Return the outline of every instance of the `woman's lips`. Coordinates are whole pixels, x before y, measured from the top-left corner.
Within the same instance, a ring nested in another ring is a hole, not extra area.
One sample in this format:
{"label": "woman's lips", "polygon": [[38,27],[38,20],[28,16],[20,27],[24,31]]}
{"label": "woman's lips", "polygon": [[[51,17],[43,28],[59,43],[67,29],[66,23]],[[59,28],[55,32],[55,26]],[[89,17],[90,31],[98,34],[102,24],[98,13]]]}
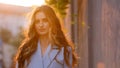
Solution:
{"label": "woman's lips", "polygon": [[39,29],[39,31],[43,31],[42,32],[46,30],[44,29]]}

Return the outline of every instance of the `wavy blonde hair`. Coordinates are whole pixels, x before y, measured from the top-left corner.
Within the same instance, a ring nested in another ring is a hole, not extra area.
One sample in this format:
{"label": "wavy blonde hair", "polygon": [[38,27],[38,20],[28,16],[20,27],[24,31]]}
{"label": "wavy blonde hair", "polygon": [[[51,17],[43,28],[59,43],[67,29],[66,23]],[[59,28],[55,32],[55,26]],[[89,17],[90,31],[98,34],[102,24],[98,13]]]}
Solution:
{"label": "wavy blonde hair", "polygon": [[65,61],[67,65],[70,65],[68,57],[69,53],[68,47],[71,47],[72,51],[72,59],[73,57],[72,62],[73,62],[72,65],[74,66],[77,62],[77,57],[75,52],[74,45],[73,46],[72,42],[68,41],[68,38],[67,40],[62,30],[60,22],[53,9],[50,7],[46,5],[45,5],[38,7],[34,10],[33,11],[30,17],[30,21],[31,25],[30,26],[27,34],[25,39],[23,41],[19,48],[19,49],[15,58],[15,61],[18,62],[18,68],[25,68],[25,63],[26,59],[29,65],[29,61],[31,57],[33,54],[37,49],[38,35],[35,29],[35,21],[36,23],[35,18],[36,13],[40,12],[44,12],[44,13],[46,16],[51,26],[50,34],[51,44],[53,45],[57,45],[60,50],[62,46],[63,48],[64,46],[64,55]]}

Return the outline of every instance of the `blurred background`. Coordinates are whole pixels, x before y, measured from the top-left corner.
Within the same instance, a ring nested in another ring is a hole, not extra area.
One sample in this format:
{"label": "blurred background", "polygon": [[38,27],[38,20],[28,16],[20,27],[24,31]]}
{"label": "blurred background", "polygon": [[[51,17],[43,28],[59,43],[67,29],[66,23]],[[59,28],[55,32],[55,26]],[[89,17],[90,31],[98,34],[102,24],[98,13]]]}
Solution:
{"label": "blurred background", "polygon": [[79,57],[80,57],[77,68],[120,68],[120,0],[33,0],[0,0],[0,68],[13,68],[13,59],[19,46],[21,42],[24,38],[23,33],[25,28],[26,30],[29,24],[26,18],[26,14],[28,14],[32,9],[32,7],[44,4],[47,4],[54,7],[54,8],[59,15],[62,22],[61,24],[64,24],[65,31],[67,36],[72,39],[72,40],[75,44],[76,52],[77,52]]}

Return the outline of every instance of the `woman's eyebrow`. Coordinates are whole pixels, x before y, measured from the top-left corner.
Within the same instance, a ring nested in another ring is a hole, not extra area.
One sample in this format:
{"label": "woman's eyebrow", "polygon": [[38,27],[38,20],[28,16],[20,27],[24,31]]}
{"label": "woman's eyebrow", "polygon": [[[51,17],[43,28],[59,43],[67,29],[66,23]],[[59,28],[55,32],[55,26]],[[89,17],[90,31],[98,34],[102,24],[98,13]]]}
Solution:
{"label": "woman's eyebrow", "polygon": [[34,20],[46,19],[48,18],[38,18]]}
{"label": "woman's eyebrow", "polygon": [[39,21],[39,19],[35,19],[35,21]]}
{"label": "woman's eyebrow", "polygon": [[46,18],[41,19],[47,21],[49,20]]}

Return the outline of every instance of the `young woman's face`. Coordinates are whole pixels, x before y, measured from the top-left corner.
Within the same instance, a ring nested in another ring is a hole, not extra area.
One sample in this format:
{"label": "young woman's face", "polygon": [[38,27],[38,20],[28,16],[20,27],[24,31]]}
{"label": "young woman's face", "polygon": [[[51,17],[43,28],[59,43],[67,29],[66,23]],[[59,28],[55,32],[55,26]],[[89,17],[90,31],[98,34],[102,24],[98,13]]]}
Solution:
{"label": "young woman's face", "polygon": [[50,25],[47,19],[47,18],[43,12],[38,12],[35,17],[35,28],[38,34],[41,35],[47,35],[49,32]]}

